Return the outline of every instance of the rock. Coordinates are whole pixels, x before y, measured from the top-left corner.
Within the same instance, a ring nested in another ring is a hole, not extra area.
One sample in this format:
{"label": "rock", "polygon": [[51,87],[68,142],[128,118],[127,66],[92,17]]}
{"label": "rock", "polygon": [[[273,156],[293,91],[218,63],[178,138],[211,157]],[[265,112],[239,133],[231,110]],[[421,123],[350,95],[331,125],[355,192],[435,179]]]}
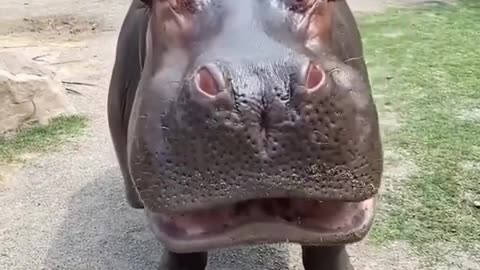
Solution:
{"label": "rock", "polygon": [[476,208],[480,208],[480,201],[474,201],[473,204]]}
{"label": "rock", "polygon": [[9,131],[16,129],[26,122],[35,122],[43,125],[48,124],[49,120],[57,116],[73,114],[75,110],[66,97],[66,91],[61,81],[57,79],[54,72],[22,55],[17,53],[0,52],[0,134]]}

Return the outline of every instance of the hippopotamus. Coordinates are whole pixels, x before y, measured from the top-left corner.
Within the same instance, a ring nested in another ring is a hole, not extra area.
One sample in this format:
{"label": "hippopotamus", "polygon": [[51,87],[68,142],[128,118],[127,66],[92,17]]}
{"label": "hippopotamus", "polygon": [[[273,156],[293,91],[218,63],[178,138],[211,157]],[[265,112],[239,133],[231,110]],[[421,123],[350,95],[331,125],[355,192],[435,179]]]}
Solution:
{"label": "hippopotamus", "polygon": [[127,203],[135,209],[143,209],[149,227],[155,236],[164,246],[160,270],[188,270],[205,269],[209,252],[220,249],[287,242],[301,245],[305,270],[330,270],[353,269],[345,246],[364,240],[373,225],[383,168],[383,155],[377,110],[372,94],[358,26],[346,0],[133,0],[120,29],[108,97],[108,121],[113,145],[123,177]]}

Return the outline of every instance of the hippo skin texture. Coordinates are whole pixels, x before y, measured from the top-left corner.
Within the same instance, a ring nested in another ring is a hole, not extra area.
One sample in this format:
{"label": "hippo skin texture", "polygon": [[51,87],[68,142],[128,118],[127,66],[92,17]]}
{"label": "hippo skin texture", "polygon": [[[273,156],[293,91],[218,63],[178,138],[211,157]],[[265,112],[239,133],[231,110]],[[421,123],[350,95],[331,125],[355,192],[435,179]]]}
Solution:
{"label": "hippo skin texture", "polygon": [[287,242],[301,244],[303,263],[306,270],[328,270],[353,269],[344,246],[363,240],[373,224],[378,193],[383,171],[383,154],[376,106],[373,100],[359,30],[348,4],[340,0],[153,0],[132,2],[120,31],[108,99],[108,120],[112,139],[124,180],[127,201],[131,207],[144,210],[152,232],[165,246],[160,268],[166,270],[184,270],[205,269],[209,251],[230,247]]}

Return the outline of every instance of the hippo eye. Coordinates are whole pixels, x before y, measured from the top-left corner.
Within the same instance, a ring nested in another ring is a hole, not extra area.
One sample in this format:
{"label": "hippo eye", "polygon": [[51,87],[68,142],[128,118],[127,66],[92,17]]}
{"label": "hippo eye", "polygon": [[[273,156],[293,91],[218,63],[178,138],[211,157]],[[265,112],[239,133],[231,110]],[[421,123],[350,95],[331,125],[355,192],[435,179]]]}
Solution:
{"label": "hippo eye", "polygon": [[316,0],[287,0],[287,4],[290,11],[291,11],[299,13],[303,13],[305,12],[314,5],[315,1]]}

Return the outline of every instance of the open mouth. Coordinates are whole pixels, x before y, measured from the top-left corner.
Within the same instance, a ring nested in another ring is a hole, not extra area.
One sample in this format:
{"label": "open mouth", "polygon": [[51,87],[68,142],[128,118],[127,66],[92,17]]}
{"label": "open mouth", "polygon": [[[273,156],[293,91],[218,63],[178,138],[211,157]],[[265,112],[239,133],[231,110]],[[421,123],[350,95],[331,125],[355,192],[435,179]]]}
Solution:
{"label": "open mouth", "polygon": [[213,208],[175,214],[165,214],[146,210],[149,221],[155,234],[169,249],[179,252],[192,252],[232,246],[240,244],[261,244],[281,242],[293,242],[304,244],[322,245],[354,242],[359,240],[365,236],[369,229],[374,215],[374,206],[376,197],[360,202],[322,201],[311,199],[299,199],[285,198],[248,200],[229,205],[224,205]]}

